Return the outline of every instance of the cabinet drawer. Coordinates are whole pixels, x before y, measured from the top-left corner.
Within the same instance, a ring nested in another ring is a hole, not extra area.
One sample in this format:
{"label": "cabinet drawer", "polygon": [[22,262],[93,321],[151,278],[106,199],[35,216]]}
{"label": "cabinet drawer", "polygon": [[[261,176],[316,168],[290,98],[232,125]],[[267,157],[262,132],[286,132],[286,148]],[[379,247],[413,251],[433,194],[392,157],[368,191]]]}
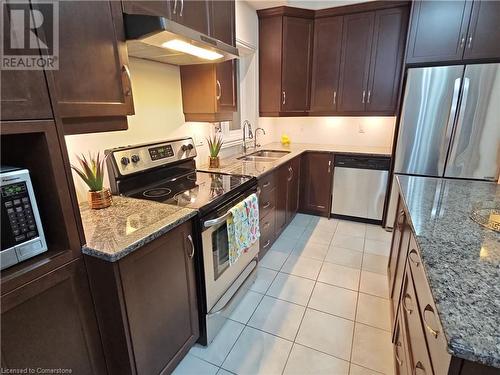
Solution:
{"label": "cabinet drawer", "polygon": [[406,328],[403,321],[403,313],[402,308],[398,313],[394,331],[393,348],[395,363],[395,370],[396,375],[410,375],[411,373],[409,369],[408,358],[408,344],[407,339]]}
{"label": "cabinet drawer", "polygon": [[409,347],[409,358],[411,373],[418,373],[417,369],[422,373],[429,374],[433,374],[429,353],[427,348],[425,336],[421,322],[416,295],[409,266],[407,266],[405,272],[402,292],[401,295],[401,311],[404,316],[404,323],[407,328]]}
{"label": "cabinet drawer", "polygon": [[415,286],[416,296],[418,301],[419,313],[422,323],[432,363],[436,374],[445,374],[448,370],[451,358],[446,349],[447,347],[446,339],[443,332],[432,296],[426,278],[422,265],[421,259],[416,244],[415,240],[412,235],[410,243],[408,258],[408,263],[410,267]]}
{"label": "cabinet drawer", "polygon": [[260,221],[260,230],[261,234],[260,241],[260,251],[259,258],[262,258],[272,245],[275,239],[275,217],[276,212],[274,208],[264,217]]}
{"label": "cabinet drawer", "polygon": [[276,188],[271,189],[273,190],[267,191],[264,195],[261,190],[261,193],[259,199],[259,214],[260,218],[264,218],[265,216],[269,214],[270,211],[275,209],[276,203]]}
{"label": "cabinet drawer", "polygon": [[276,180],[275,173],[268,173],[268,174],[264,176],[259,178],[258,183],[259,187],[261,191],[261,195],[264,194],[268,193],[273,189],[276,187]]}

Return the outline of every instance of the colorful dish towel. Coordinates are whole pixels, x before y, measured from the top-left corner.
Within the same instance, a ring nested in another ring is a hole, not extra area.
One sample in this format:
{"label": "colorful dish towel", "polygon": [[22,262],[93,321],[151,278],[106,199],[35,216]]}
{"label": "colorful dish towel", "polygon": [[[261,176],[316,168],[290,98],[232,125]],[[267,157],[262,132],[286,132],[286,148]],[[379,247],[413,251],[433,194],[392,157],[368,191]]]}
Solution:
{"label": "colorful dish towel", "polygon": [[260,236],[258,199],[256,194],[252,194],[229,210],[231,214],[227,221],[227,225],[229,248],[229,264],[230,266],[235,263],[243,252],[244,252],[257,241]]}

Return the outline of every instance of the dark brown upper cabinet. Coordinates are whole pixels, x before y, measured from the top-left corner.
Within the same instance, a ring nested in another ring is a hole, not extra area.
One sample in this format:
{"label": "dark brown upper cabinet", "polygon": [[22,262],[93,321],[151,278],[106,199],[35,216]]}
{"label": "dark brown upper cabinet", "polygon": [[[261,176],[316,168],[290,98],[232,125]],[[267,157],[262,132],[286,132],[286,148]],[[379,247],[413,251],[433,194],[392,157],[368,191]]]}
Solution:
{"label": "dark brown upper cabinet", "polygon": [[126,48],[121,3],[113,1],[61,1],[59,5],[59,69],[49,71],[49,86],[56,115],[63,120],[65,134],[127,129],[126,115],[134,114],[131,82]]}
{"label": "dark brown upper cabinet", "polygon": [[235,35],[235,0],[231,0],[229,1],[210,1],[210,36],[232,46],[236,46]]}
{"label": "dark brown upper cabinet", "polygon": [[300,211],[306,213],[324,216],[328,217],[330,212],[333,176],[332,173],[333,169],[332,164],[333,154],[325,152],[308,152],[302,156],[301,165],[300,188]]}
{"label": "dark brown upper cabinet", "polygon": [[414,63],[448,61],[461,60],[464,51],[472,2],[468,1],[414,1],[413,6],[411,24],[409,32],[406,63]]}
{"label": "dark brown upper cabinet", "polygon": [[369,12],[344,16],[344,28],[342,44],[342,54],[340,72],[339,97],[338,112],[343,113],[355,113],[363,112],[367,103],[368,89],[367,85],[370,68],[370,56],[372,45],[374,17],[374,12]]}
{"label": "dark brown upper cabinet", "polygon": [[172,13],[172,19],[177,22],[187,27],[208,35],[209,31],[209,0],[174,0],[174,10]]}
{"label": "dark brown upper cabinet", "polygon": [[224,62],[216,64],[209,64],[187,65],[180,67],[183,108],[186,121],[214,122],[223,121],[229,121],[233,119],[233,114],[237,109],[237,64],[235,60],[229,60]]}
{"label": "dark brown upper cabinet", "polygon": [[471,20],[469,26],[465,50],[464,53],[464,59],[481,59],[485,58],[492,59],[500,59],[500,2],[496,1],[474,1],[472,8]]}
{"label": "dark brown upper cabinet", "polygon": [[[49,119],[53,118],[48,91],[43,71],[39,70],[2,70],[0,77],[1,78],[0,87],[1,93],[0,108],[1,120],[18,120],[41,119]],[[10,29],[10,12],[6,11],[3,14],[6,29]],[[3,34],[1,38],[8,38],[10,34]],[[23,6],[29,8],[29,4],[27,3]]]}
{"label": "dark brown upper cabinet", "polygon": [[493,1],[415,1],[413,5],[410,30],[408,41],[406,63],[413,64],[447,62],[454,61],[488,59],[500,59],[500,45],[498,41],[500,37],[500,3]]}
{"label": "dark brown upper cabinet", "polygon": [[313,33],[313,12],[295,8],[280,7],[258,11],[259,19],[259,99],[260,116],[296,116],[305,115],[309,109],[309,104]]}
{"label": "dark brown upper cabinet", "polygon": [[395,114],[396,111],[404,53],[409,13],[409,8],[407,6],[377,11],[375,13],[370,69],[365,110],[371,114],[377,114],[386,115]]}
{"label": "dark brown upper cabinet", "polygon": [[343,16],[320,18],[315,20],[314,25],[313,67],[312,72],[311,99],[311,103],[310,114],[320,114],[325,111],[328,114],[337,110],[338,92],[342,39],[342,34]]}

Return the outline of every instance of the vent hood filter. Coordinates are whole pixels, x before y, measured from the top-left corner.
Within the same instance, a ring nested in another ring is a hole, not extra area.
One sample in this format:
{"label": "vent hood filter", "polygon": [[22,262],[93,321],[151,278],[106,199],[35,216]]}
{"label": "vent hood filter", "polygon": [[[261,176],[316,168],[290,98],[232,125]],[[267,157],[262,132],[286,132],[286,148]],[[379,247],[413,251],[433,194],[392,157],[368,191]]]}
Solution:
{"label": "vent hood filter", "polygon": [[130,56],[176,65],[187,65],[220,62],[238,58],[238,49],[232,46],[215,39],[160,16],[136,15],[124,14],[124,18],[127,40],[128,52]]}

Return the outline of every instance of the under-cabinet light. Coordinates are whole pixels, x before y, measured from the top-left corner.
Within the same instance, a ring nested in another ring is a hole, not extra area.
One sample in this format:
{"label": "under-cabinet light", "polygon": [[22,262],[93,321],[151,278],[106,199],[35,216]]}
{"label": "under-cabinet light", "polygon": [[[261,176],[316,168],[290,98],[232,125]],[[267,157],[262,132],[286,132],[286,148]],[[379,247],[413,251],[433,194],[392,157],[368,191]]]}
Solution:
{"label": "under-cabinet light", "polygon": [[216,52],[199,47],[181,40],[177,39],[173,39],[162,44],[163,47],[174,50],[182,52],[199,57],[204,59],[211,60],[215,60],[223,57],[224,56]]}

